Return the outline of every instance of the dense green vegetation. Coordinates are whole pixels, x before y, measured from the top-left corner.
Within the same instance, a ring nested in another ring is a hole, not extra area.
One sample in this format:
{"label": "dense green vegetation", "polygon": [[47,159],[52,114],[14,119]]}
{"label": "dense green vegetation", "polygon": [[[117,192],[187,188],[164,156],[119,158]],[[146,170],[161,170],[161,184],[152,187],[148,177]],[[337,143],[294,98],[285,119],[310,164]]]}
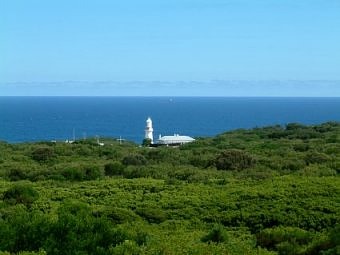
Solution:
{"label": "dense green vegetation", "polygon": [[228,132],[211,138],[199,138],[194,142],[177,148],[165,147],[151,148],[146,141],[143,147],[128,142],[121,144],[111,139],[106,139],[101,147],[93,140],[78,141],[72,144],[44,142],[16,144],[0,143],[0,254],[311,254],[340,254],[340,123],[330,122],[314,126],[306,126],[294,123],[284,126],[275,126]]}

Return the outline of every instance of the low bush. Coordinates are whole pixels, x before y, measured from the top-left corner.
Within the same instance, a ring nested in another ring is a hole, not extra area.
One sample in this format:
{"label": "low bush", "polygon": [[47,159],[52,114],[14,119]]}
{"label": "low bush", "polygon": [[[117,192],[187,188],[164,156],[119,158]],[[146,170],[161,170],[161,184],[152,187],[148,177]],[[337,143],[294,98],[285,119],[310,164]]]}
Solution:
{"label": "low bush", "polygon": [[30,206],[33,202],[37,200],[39,196],[38,192],[34,190],[32,186],[28,184],[17,184],[15,185],[4,192],[3,200],[8,203],[11,204],[23,204],[27,206]]}
{"label": "low bush", "polygon": [[102,177],[103,175],[102,169],[99,166],[95,165],[89,165],[83,166],[85,165],[78,165],[80,166],[75,166],[64,169],[61,173],[63,177],[67,180],[74,181],[91,180],[95,180]]}
{"label": "low bush", "polygon": [[17,168],[12,168],[14,169],[10,169],[7,175],[9,180],[12,181],[17,181],[27,179],[27,177],[26,173],[23,169]]}
{"label": "low bush", "polygon": [[122,163],[126,166],[130,165],[139,166],[146,165],[147,161],[143,155],[137,154],[131,154],[126,156],[125,156],[122,161]]}
{"label": "low bush", "polygon": [[228,234],[223,225],[217,224],[219,225],[215,225],[209,233],[201,238],[201,241],[204,242],[210,242],[219,243],[226,242],[228,239]]}
{"label": "low bush", "polygon": [[33,151],[31,156],[33,160],[34,160],[41,163],[46,162],[53,158],[54,156],[54,150],[52,148],[48,147],[40,147],[38,148],[37,148]]}
{"label": "low bush", "polygon": [[87,166],[84,166],[83,165],[82,170],[84,174],[84,180],[95,180],[102,177],[103,175],[102,169],[98,166],[96,165],[91,165]]}
{"label": "low bush", "polygon": [[299,123],[288,123],[286,126],[286,130],[291,130],[295,131],[296,130],[305,129],[308,127],[304,125]]}
{"label": "low bush", "polygon": [[62,176],[64,176],[66,180],[75,181],[79,181],[83,180],[84,176],[83,170],[77,167],[69,167],[71,168],[67,168],[62,171]]}
{"label": "low bush", "polygon": [[293,145],[293,149],[298,152],[305,152],[309,150],[310,148],[309,144],[307,143],[301,143]]}
{"label": "low bush", "polygon": [[124,167],[125,168],[123,164],[117,161],[109,163],[104,166],[104,171],[106,176],[123,175],[124,171]]}
{"label": "low bush", "polygon": [[132,222],[136,220],[140,217],[133,212],[133,211],[123,208],[114,207],[113,209],[107,210],[105,214],[107,218],[114,222],[114,223],[119,224],[126,222]]}
{"label": "low bush", "polygon": [[323,153],[319,153],[319,152],[314,151],[309,153],[305,156],[305,160],[306,164],[321,164],[326,162],[330,160],[330,157],[327,155]]}
{"label": "low bush", "polygon": [[158,208],[142,207],[144,208],[138,208],[135,212],[146,220],[151,223],[160,223],[165,221],[166,219],[167,221],[167,216],[165,212]]}
{"label": "low bush", "polygon": [[220,170],[239,170],[249,168],[254,166],[255,164],[255,159],[251,156],[245,152],[240,150],[229,149],[222,152],[215,160],[215,164],[217,169]]}
{"label": "low bush", "polygon": [[124,230],[120,228],[116,228],[111,222],[104,217],[96,217],[92,215],[91,209],[88,205],[77,202],[67,201],[58,209],[56,217],[49,217],[36,210],[31,212],[18,208],[6,216],[0,223],[0,250],[4,250],[8,251],[12,254],[21,251],[37,251],[41,249],[45,250],[47,254],[64,255],[79,254],[110,255],[110,247],[115,247],[127,240],[131,239],[130,235]]}
{"label": "low bush", "polygon": [[[268,228],[264,230],[257,234],[257,241],[260,246],[267,248],[271,250],[278,250],[280,254],[298,254],[296,253],[289,253],[288,251],[297,250],[301,248],[298,246],[306,245],[312,241],[313,236],[310,232],[294,227],[277,227],[275,228]],[[281,253],[286,250],[288,253]]]}

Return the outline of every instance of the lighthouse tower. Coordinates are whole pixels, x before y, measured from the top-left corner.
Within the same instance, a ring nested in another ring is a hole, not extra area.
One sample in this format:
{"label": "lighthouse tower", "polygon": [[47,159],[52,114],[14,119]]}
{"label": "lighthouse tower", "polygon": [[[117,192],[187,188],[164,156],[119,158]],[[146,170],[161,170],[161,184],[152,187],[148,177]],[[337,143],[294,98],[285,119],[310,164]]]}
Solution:
{"label": "lighthouse tower", "polygon": [[148,119],[146,121],[145,135],[145,139],[151,139],[151,143],[153,144],[153,132],[152,121],[150,117],[148,117]]}

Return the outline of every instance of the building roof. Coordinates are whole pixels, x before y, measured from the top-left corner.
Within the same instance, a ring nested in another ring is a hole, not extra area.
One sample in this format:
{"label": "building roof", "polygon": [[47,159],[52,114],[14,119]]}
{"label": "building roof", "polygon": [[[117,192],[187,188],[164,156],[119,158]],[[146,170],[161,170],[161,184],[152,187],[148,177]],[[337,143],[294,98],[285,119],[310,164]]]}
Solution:
{"label": "building roof", "polygon": [[182,136],[178,134],[176,134],[172,136],[160,136],[158,140],[158,143],[163,144],[179,144],[191,142],[196,140],[195,139],[191,137],[187,136]]}

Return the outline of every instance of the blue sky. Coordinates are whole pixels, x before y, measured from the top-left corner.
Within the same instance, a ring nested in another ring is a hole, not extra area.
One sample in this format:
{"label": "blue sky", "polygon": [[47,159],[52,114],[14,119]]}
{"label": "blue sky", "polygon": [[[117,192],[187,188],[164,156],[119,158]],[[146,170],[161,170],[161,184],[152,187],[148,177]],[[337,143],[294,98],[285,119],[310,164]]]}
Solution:
{"label": "blue sky", "polygon": [[[137,1],[127,0],[122,1],[108,0],[60,0],[56,1],[36,0],[0,0],[0,95],[55,95],[134,95],[138,91],[138,95],[172,95],[194,95],[259,96],[263,95],[274,96],[340,96],[340,1],[336,0],[150,0]],[[137,91],[133,84],[140,84]],[[101,86],[98,92],[98,84],[106,83]],[[311,81],[309,88],[305,81]],[[267,84],[269,93],[263,84]],[[216,89],[216,80],[219,84]]]}

